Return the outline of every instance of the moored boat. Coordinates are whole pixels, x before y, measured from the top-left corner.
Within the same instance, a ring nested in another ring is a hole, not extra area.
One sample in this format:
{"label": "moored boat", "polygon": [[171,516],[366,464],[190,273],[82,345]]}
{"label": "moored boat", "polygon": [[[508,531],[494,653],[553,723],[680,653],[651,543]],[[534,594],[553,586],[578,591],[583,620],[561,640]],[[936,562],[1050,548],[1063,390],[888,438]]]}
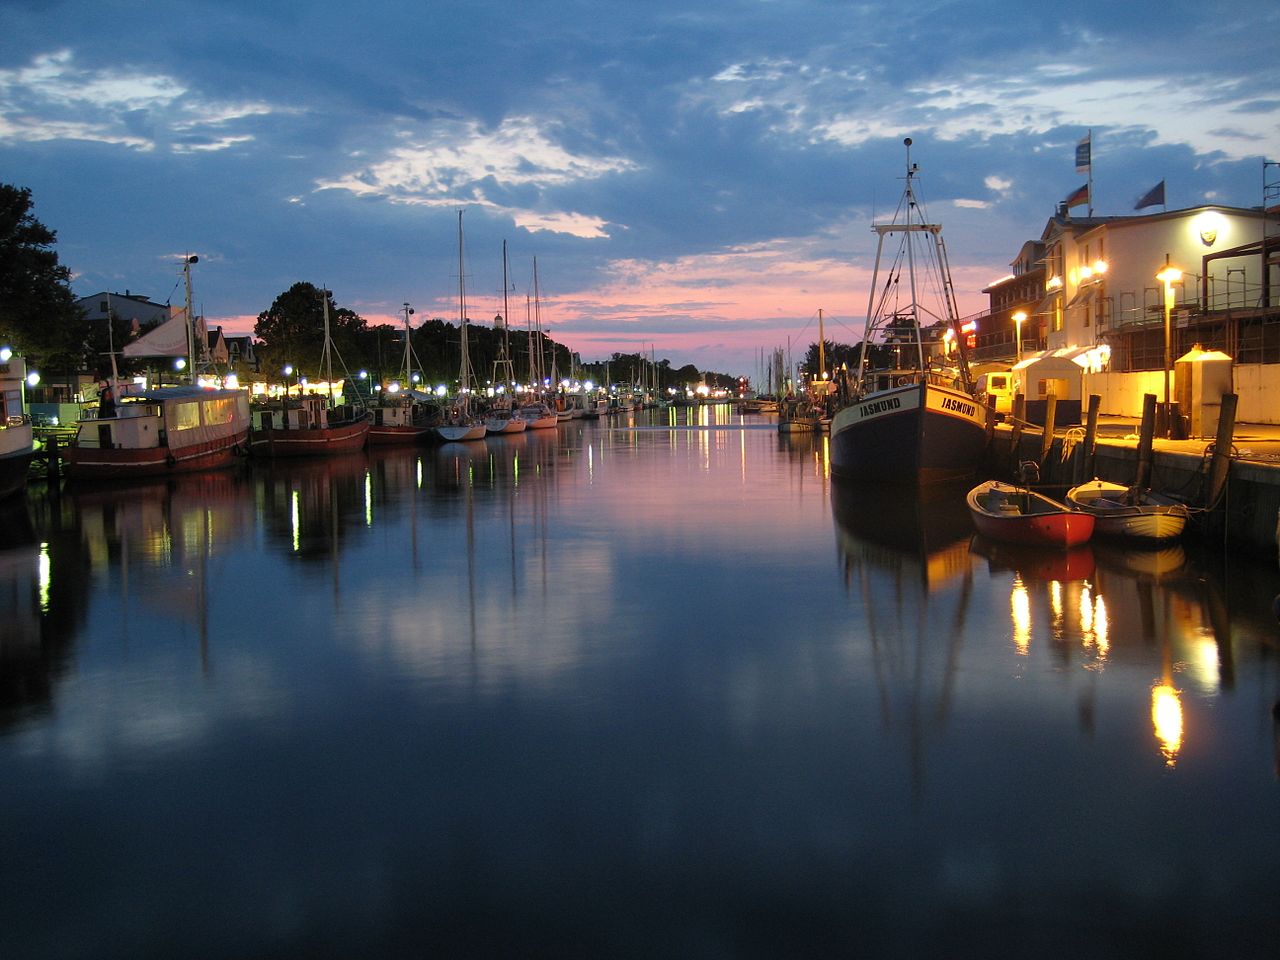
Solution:
{"label": "moored boat", "polygon": [[1095,533],[1100,536],[1154,543],[1176,539],[1183,533],[1189,514],[1186,504],[1150,490],[1095,479],[1067,490],[1066,496],[1068,504],[1095,517]]}
{"label": "moored boat", "polygon": [[467,333],[468,327],[464,280],[465,272],[462,217],[463,211],[458,212],[459,294],[460,361],[459,382],[459,393],[446,413],[442,422],[435,427],[436,434],[445,442],[482,440],[487,432],[484,421],[472,412],[471,401],[473,390],[473,378],[470,364]]}
{"label": "moored boat", "polygon": [[23,398],[26,370],[24,358],[11,353],[7,348],[0,352],[0,500],[18,494],[25,489],[31,461],[34,455],[34,444],[32,427]]}
{"label": "moored boat", "polygon": [[535,430],[552,428],[556,427],[558,420],[557,413],[541,401],[522,405],[518,410],[518,414],[525,422],[528,429]]}
{"label": "moored boat", "polygon": [[111,416],[79,420],[76,437],[63,452],[68,479],[127,479],[218,468],[230,465],[238,454],[247,452],[250,417],[248,397],[246,390],[192,386],[169,386],[125,391]]}
{"label": "moored boat", "polygon": [[347,405],[329,408],[326,397],[317,394],[254,405],[251,410],[250,450],[254,455],[275,457],[325,455],[352,452],[363,448],[370,432],[371,420],[364,408]]}
{"label": "moored boat", "polygon": [[975,528],[985,537],[1010,543],[1049,548],[1066,549],[1088,542],[1094,532],[1095,518],[1091,514],[1076,510],[1039,492],[992,479],[969,490],[966,500]]}
{"label": "moored boat", "polygon": [[434,398],[415,391],[406,391],[391,395],[384,390],[370,408],[371,424],[368,436],[369,446],[407,445],[421,442],[430,435],[440,416],[440,409]]}
{"label": "moored boat", "polygon": [[[940,225],[926,222],[915,192],[916,166],[911,163],[908,137],[906,188],[891,223],[872,225],[879,237],[858,370],[852,384],[841,384],[850,399],[831,419],[831,469],[835,474],[855,479],[906,484],[930,484],[972,477],[985,453],[985,409],[975,400]],[[939,303],[927,305],[920,300],[917,281],[926,277],[934,281]],[[896,369],[872,369],[873,351],[891,350],[897,362]],[[896,250],[886,250],[886,240],[896,240]]]}

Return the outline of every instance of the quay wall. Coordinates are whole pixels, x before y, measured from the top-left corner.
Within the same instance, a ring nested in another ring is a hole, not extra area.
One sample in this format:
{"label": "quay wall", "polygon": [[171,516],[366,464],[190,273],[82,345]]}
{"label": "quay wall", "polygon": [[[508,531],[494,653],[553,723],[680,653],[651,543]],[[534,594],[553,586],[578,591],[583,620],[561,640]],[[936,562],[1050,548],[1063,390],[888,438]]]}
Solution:
{"label": "quay wall", "polygon": [[[1162,398],[1164,394],[1164,370],[1127,373],[1108,372],[1083,374],[1083,396],[1096,393],[1101,399],[1100,413],[1110,416],[1142,417],[1144,393]],[[1238,423],[1280,424],[1280,364],[1234,364],[1232,368],[1234,391],[1238,398],[1236,417]],[[1177,399],[1177,372],[1176,365],[1170,376],[1171,399]]]}
{"label": "quay wall", "polygon": [[[1188,533],[1220,548],[1244,550],[1256,555],[1275,558],[1277,554],[1277,522],[1280,517],[1280,464],[1232,458],[1225,487],[1217,503],[1207,504],[1211,450],[1209,444],[1187,443],[1179,450],[1153,450],[1150,488],[1185,500],[1194,510]],[[1087,476],[1079,430],[1055,436],[1049,453],[1040,464],[1040,486],[1064,488],[1094,477],[1118,483],[1131,484],[1138,473],[1137,441],[1098,439],[1093,469]],[[1015,442],[1013,430],[1000,426],[992,438],[987,467],[989,476],[1015,480],[1018,462],[1028,460],[1040,461],[1042,438],[1038,429],[1026,430]],[[1190,452],[1186,447],[1202,446],[1201,452]]]}

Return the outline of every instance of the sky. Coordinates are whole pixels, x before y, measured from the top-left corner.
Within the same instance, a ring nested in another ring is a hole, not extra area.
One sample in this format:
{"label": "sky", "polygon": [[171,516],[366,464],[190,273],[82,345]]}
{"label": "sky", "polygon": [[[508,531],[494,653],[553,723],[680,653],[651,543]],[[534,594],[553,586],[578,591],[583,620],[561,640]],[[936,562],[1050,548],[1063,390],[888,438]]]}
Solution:
{"label": "sky", "polygon": [[871,222],[890,215],[901,191],[908,135],[929,220],[941,222],[961,314],[985,309],[984,287],[1006,274],[1023,241],[1039,237],[1056,204],[1088,179],[1074,168],[1075,143],[1091,135],[1095,215],[1131,215],[1136,199],[1164,179],[1169,210],[1212,202],[1252,208],[1263,203],[1263,161],[1280,161],[1280,6],[1172,0],[1161,7],[1090,0],[1058,5],[985,2],[847,3],[833,0],[429,1],[416,3],[106,2],[7,0],[0,6],[0,181],[32,190],[35,217],[58,234],[56,249],[80,297],[107,290],[182,302],[180,258],[192,253],[195,307],[229,332],[243,333],[294,282],[313,282],[371,322],[399,322],[406,301],[421,318],[459,316],[458,211],[464,211],[464,287],[470,319],[488,323],[503,307],[502,243],[509,245],[509,317],[523,326],[536,268],[542,321],[548,334],[590,360],[639,351],[717,372],[758,375],[760,352],[815,343],[820,308],[828,341],[860,341],[876,247]]}

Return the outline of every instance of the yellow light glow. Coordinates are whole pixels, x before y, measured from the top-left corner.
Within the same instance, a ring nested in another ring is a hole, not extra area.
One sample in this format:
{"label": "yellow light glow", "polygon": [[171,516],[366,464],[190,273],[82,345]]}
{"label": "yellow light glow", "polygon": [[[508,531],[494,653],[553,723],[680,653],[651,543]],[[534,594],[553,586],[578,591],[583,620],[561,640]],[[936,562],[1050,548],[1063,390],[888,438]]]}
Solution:
{"label": "yellow light glow", "polygon": [[1050,589],[1051,607],[1055,620],[1061,620],[1063,613],[1063,607],[1062,586],[1061,582],[1055,580],[1050,583]]}
{"label": "yellow light glow", "polygon": [[1103,260],[1094,261],[1092,268],[1094,273],[1100,275],[1107,273],[1110,264]]}
{"label": "yellow light glow", "polygon": [[1191,230],[1195,237],[1205,246],[1213,246],[1220,241],[1225,241],[1229,233],[1229,221],[1221,214],[1215,211],[1207,211],[1194,218],[1191,222]]}
{"label": "yellow light glow", "polygon": [[1183,275],[1182,271],[1178,268],[1167,265],[1156,275],[1156,279],[1167,285],[1172,285],[1181,282]]}
{"label": "yellow light glow", "polygon": [[1094,632],[1096,648],[1099,659],[1106,659],[1109,649],[1109,619],[1104,598],[1099,595],[1096,601],[1093,620],[1094,624]]}
{"label": "yellow light glow", "polygon": [[1152,705],[1151,712],[1154,732],[1161,745],[1161,750],[1167,766],[1173,767],[1182,743],[1183,733],[1183,715],[1178,691],[1171,686],[1163,683],[1152,688]]}
{"label": "yellow light glow", "polygon": [[41,542],[38,563],[39,604],[42,613],[49,613],[51,600],[51,561],[48,542]]}
{"label": "yellow light glow", "polygon": [[1030,600],[1028,592],[1020,577],[1015,577],[1011,594],[1011,616],[1013,627],[1013,641],[1017,653],[1022,656],[1026,656],[1029,651],[1031,624]]}
{"label": "yellow light glow", "polygon": [[1079,610],[1081,626],[1082,631],[1087,635],[1091,633],[1093,628],[1093,607],[1092,600],[1089,588],[1086,585],[1081,591],[1079,597]]}
{"label": "yellow light glow", "polygon": [[1082,281],[1090,279],[1093,275],[1093,268],[1088,265],[1080,267],[1079,274],[1079,279]]}
{"label": "yellow light glow", "polygon": [[1053,276],[1046,283],[1046,290],[1057,290],[1063,288],[1063,279],[1059,276]]}

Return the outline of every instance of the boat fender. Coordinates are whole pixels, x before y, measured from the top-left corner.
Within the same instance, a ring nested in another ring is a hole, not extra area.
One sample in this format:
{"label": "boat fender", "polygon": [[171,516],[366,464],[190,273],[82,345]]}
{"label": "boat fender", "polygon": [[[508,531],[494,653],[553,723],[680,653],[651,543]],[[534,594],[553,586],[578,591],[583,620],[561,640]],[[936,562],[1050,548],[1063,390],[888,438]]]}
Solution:
{"label": "boat fender", "polygon": [[898,377],[897,384],[899,386],[906,386],[908,383],[908,379],[906,376]]}

